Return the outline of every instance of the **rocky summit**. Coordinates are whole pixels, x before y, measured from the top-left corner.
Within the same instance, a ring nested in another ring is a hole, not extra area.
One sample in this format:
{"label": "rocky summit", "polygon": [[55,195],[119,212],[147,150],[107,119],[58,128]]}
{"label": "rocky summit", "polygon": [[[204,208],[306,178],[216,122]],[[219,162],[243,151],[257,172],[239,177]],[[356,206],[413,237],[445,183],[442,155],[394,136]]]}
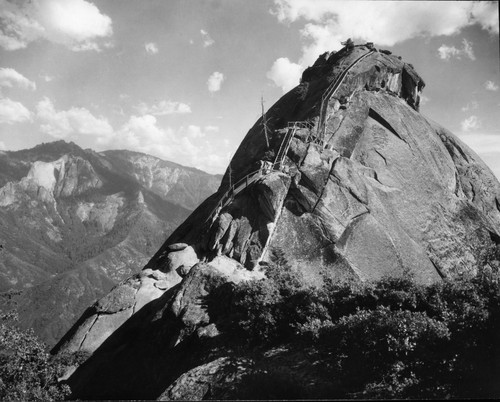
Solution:
{"label": "rocky summit", "polygon": [[301,84],[279,99],[249,131],[236,152],[217,192],[202,203],[172,234],[139,274],[124,281],[90,307],[54,349],[54,353],[89,352],[92,356],[67,379],[74,396],[80,398],[130,398],[201,399],[217,384],[234,381],[251,365],[250,356],[225,354],[224,347],[210,348],[211,342],[223,336],[222,324],[224,317],[211,311],[206,302],[222,284],[266,280],[266,264],[278,253],[309,285],[321,288],[325,282],[374,281],[387,277],[399,278],[410,277],[418,284],[431,284],[447,279],[474,277],[485,258],[485,250],[500,243],[500,183],[477,155],[447,130],[419,113],[420,96],[425,84],[412,65],[387,51],[376,49],[371,43],[324,54],[302,74]]}

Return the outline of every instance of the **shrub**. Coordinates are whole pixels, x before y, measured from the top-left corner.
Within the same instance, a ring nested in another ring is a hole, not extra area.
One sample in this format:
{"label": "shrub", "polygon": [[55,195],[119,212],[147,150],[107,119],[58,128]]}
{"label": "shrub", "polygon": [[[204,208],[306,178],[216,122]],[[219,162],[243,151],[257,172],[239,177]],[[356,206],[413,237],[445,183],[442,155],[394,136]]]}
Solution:
{"label": "shrub", "polygon": [[278,316],[276,310],[279,306],[281,297],[278,289],[273,282],[263,280],[255,281],[243,282],[233,288],[230,302],[226,309],[228,315],[228,319],[225,324],[227,327],[222,326],[224,330],[229,330],[237,340],[253,344],[267,342],[274,338],[276,333]]}
{"label": "shrub", "polygon": [[[214,316],[219,327],[235,342],[241,345],[257,347],[261,351],[278,344],[301,351],[301,345],[314,346],[321,357],[316,363],[328,379],[323,398],[492,398],[500,396],[500,277],[497,269],[482,269],[477,277],[471,280],[445,281],[428,286],[416,284],[411,278],[387,278],[375,283],[336,283],[326,280],[322,289],[306,286],[300,274],[290,268],[283,253],[277,250],[266,269],[266,279],[222,286],[212,301],[212,310],[219,313]],[[265,377],[261,371],[247,378],[242,386],[257,386],[260,390],[253,393],[243,392],[248,397],[289,397],[278,389],[291,389],[298,373],[290,371],[273,372],[271,367]],[[294,392],[308,398],[305,388]],[[273,389],[270,378],[274,378],[277,388]]]}
{"label": "shrub", "polygon": [[[321,289],[304,286],[300,276],[289,268],[283,256],[278,255],[277,259],[267,267],[267,279],[233,285],[222,300],[229,314],[224,330],[237,342],[264,348],[280,343],[295,344],[299,350],[302,343],[314,344],[323,357],[319,363],[329,375],[331,386],[325,398],[445,398],[500,397],[500,282],[496,273],[482,274],[473,280],[445,281],[429,286],[416,285],[410,278],[388,278],[376,283],[365,284],[353,283],[336,284],[330,283]],[[260,374],[249,379],[249,384],[265,384]],[[284,372],[279,374],[279,384],[286,384],[288,380]]]}
{"label": "shrub", "polygon": [[386,307],[379,307],[374,310],[361,310],[352,315],[342,317],[334,326],[322,330],[320,338],[323,344],[327,344],[334,357],[329,363],[333,378],[338,382],[338,389],[343,391],[343,396],[352,396],[358,394],[364,397],[404,397],[419,384],[422,370],[432,370],[431,365],[435,365],[440,346],[449,339],[450,333],[445,324],[430,318],[426,314],[407,311],[393,311]]}
{"label": "shrub", "polygon": [[1,313],[0,318],[0,400],[8,401],[31,400],[39,400],[44,401],[65,399],[69,392],[68,386],[58,385],[57,378],[62,374],[63,368],[51,360],[44,344],[37,339],[32,330],[25,331],[21,330],[16,326],[17,316],[13,313]]}

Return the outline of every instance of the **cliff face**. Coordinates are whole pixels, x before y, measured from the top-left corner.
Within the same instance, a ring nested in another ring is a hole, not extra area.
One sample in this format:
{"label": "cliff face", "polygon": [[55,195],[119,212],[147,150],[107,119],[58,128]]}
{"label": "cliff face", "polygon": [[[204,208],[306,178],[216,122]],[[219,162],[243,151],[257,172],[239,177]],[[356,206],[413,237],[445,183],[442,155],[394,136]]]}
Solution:
{"label": "cliff face", "polygon": [[[428,284],[446,278],[474,276],[488,249],[500,241],[500,184],[481,160],[451,133],[420,114],[418,108],[423,82],[411,65],[388,52],[378,51],[369,46],[358,46],[335,53],[322,55],[315,64],[304,72],[301,84],[281,98],[265,115],[269,131],[267,140],[260,119],[250,130],[238,149],[217,193],[210,197],[174,232],[140,273],[124,282],[90,308],[58,345],[54,351],[97,351],[69,380],[75,395],[86,398],[119,397],[157,398],[180,374],[197,365],[195,348],[202,347],[192,339],[217,337],[217,327],[198,300],[210,294],[216,284],[264,278],[261,267],[275,250],[281,250],[294,269],[299,270],[309,283],[320,286],[325,279],[377,280],[385,276],[401,277],[409,274],[420,283]],[[140,359],[139,367],[126,367],[134,359]],[[147,384],[148,392],[140,392]]]}
{"label": "cliff face", "polygon": [[[491,172],[475,154],[446,130],[418,113],[419,95],[424,84],[412,67],[395,56],[379,52],[370,53],[351,67],[334,93],[329,89],[338,77],[361,56],[369,52],[368,48],[362,46],[322,57],[302,75],[302,84],[280,99],[267,113],[267,120],[272,132],[268,149],[260,120],[249,131],[231,162],[232,184],[257,168],[262,161],[274,162],[285,135],[280,129],[293,121],[308,121],[314,128],[300,128],[295,131],[284,160],[287,172],[277,171],[264,176],[239,194],[218,213],[212,225],[202,225],[213,205],[210,200],[180,226],[150,262],[147,267],[166,270],[178,268],[169,263],[174,254],[168,250],[170,244],[180,242],[189,244],[201,260],[210,261],[218,255],[226,255],[251,270],[267,258],[269,250],[280,247],[297,267],[304,266],[312,280],[321,271],[337,277],[356,277],[364,280],[411,272],[419,281],[427,283],[443,277],[456,277],[466,273],[474,274],[475,266],[481,258],[477,250],[499,233],[500,213],[498,208],[499,186]],[[215,200],[230,186],[227,171]],[[322,103],[323,94],[332,95]]]}

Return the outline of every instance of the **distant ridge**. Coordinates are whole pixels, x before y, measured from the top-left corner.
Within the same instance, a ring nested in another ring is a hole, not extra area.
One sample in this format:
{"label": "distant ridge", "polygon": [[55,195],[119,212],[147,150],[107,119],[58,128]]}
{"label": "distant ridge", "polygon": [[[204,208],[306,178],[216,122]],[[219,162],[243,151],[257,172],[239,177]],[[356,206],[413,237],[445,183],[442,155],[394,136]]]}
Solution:
{"label": "distant ridge", "polygon": [[5,151],[0,154],[0,242],[2,249],[0,256],[0,292],[5,292],[0,301],[1,310],[17,308],[23,327],[31,327],[47,343],[54,344],[86,306],[105,294],[113,285],[137,271],[173,230],[202,200],[217,190],[221,177],[144,154],[130,151],[111,151],[98,153],[90,149],[83,149],[73,142],[60,140],[17,151]]}

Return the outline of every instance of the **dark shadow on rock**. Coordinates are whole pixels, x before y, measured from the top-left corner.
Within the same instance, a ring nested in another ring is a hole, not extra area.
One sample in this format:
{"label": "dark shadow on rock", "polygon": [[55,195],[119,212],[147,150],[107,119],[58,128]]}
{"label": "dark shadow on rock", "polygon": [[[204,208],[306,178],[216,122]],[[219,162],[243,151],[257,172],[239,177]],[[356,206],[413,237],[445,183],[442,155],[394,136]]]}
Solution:
{"label": "dark shadow on rock", "polygon": [[[130,318],[107,339],[93,354],[86,362],[79,367],[68,380],[72,393],[71,397],[75,399],[155,399],[165,390],[167,386],[183,372],[193,367],[189,364],[197,355],[195,345],[189,337],[175,346],[181,327],[181,323],[168,308],[171,299],[178,289],[178,285],[168,290],[161,298],[150,302]],[[189,361],[185,357],[189,355]]]}

